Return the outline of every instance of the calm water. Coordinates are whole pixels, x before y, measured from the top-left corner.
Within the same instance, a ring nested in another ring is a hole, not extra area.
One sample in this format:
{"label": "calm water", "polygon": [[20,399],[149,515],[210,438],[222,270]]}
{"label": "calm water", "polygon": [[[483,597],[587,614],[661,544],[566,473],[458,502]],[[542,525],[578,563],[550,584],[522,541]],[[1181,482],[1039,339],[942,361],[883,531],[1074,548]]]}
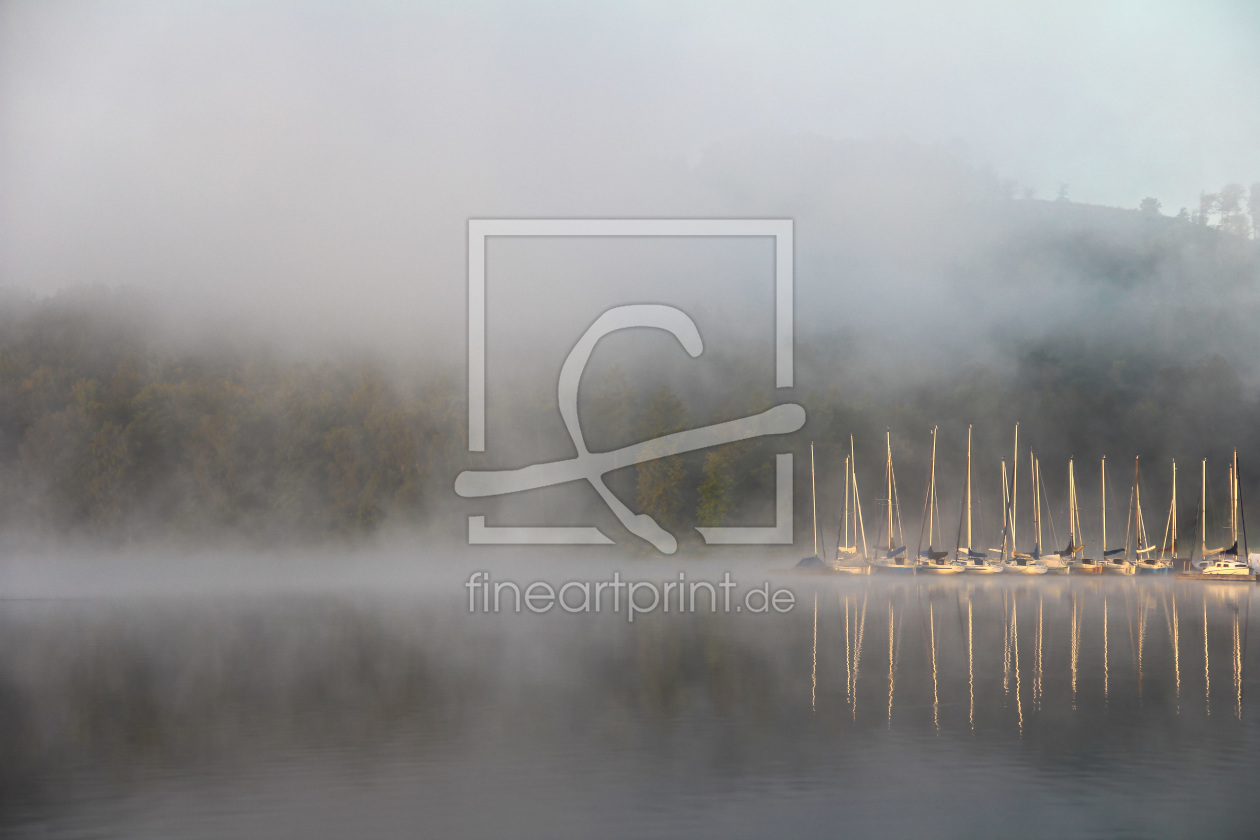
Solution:
{"label": "calm water", "polygon": [[813,836],[1063,837],[1256,836],[1260,829],[1251,792],[1260,781],[1253,696],[1256,646],[1248,644],[1251,586],[1114,578],[998,578],[988,579],[784,578],[799,600],[788,615],[647,615],[632,623],[609,615],[470,615],[460,582],[411,591],[5,601],[0,608],[0,833],[21,837],[724,837]]}

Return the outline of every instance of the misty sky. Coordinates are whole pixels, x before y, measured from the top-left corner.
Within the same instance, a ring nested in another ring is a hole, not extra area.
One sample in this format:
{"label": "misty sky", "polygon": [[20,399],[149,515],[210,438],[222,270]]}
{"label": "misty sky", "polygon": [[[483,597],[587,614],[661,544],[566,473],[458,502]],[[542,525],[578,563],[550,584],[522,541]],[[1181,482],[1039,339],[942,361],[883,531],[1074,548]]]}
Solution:
{"label": "misty sky", "polygon": [[468,216],[761,215],[784,212],[754,199],[698,197],[687,178],[714,148],[751,142],[771,155],[779,138],[902,139],[948,151],[1051,198],[1062,181],[1075,201],[1134,207],[1147,194],[1161,198],[1166,214],[1196,203],[1200,189],[1260,178],[1260,5],[1244,2],[891,3],[639,4],[4,2],[0,14],[0,285],[43,291],[86,283],[131,284],[200,295],[207,306],[318,325],[334,313],[362,332],[422,332],[463,316],[464,225]]}

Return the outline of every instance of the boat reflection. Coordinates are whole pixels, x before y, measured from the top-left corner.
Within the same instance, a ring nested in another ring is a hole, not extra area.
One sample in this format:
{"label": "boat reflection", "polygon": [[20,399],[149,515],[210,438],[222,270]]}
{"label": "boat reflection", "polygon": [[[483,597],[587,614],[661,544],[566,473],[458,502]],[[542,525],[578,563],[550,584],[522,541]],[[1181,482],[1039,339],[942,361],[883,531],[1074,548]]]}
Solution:
{"label": "boat reflection", "polygon": [[[868,603],[873,596],[885,602],[887,613],[887,681],[883,699],[883,726],[924,724],[939,736],[955,725],[975,734],[1008,722],[1014,736],[1022,737],[1065,714],[1165,712],[1182,716],[1182,605],[1191,594],[1184,583],[1118,578],[1065,579],[1033,586],[1002,578],[970,579],[961,587],[945,581],[882,583],[880,578],[854,578],[838,587],[837,597],[817,600],[809,629],[812,636],[810,707],[820,714],[838,698],[825,673],[829,661],[827,645],[840,640],[826,630],[843,622],[843,704],[846,719],[859,725],[870,687],[860,681]],[[1204,717],[1213,713],[1211,660],[1229,648],[1232,685],[1231,710],[1235,719],[1243,719],[1250,592],[1236,589],[1223,593],[1202,593]],[[1117,663],[1113,644],[1116,629],[1128,637],[1130,656]],[[826,613],[838,609],[836,624],[831,626]],[[1151,621],[1162,622],[1164,632],[1153,633]],[[1124,624],[1116,628],[1118,604]],[[997,660],[1000,629],[1001,659]]]}

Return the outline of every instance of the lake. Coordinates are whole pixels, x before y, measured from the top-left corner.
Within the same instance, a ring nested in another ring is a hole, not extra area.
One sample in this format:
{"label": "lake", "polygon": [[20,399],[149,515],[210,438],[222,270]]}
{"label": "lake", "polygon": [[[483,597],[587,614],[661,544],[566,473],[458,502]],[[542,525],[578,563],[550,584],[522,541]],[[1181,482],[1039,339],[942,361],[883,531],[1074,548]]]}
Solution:
{"label": "lake", "polygon": [[[789,612],[651,612],[640,614],[469,612],[464,570],[413,585],[112,588],[55,597],[27,586],[0,604],[0,834],[40,838],[403,837],[1109,837],[1256,836],[1260,825],[1247,792],[1260,782],[1249,616],[1254,585],[1114,577],[971,578],[773,577],[796,596]],[[667,580],[685,563],[619,566],[627,577]],[[729,564],[741,581],[761,583],[765,564]],[[715,579],[713,562],[696,574]]]}

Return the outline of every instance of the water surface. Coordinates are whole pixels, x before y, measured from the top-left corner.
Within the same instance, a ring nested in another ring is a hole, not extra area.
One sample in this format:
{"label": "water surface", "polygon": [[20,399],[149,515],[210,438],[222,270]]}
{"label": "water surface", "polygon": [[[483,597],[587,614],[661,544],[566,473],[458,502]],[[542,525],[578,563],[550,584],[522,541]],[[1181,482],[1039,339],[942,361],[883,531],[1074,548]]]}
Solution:
{"label": "water surface", "polygon": [[0,608],[0,829],[17,837],[724,837],[809,836],[1063,837],[1255,836],[1259,825],[1249,793],[1260,780],[1251,683],[1256,653],[1248,643],[1251,587],[1143,578],[986,579],[790,578],[798,604],[784,615],[654,613],[647,616],[468,614],[466,592],[455,579],[441,585],[346,591],[180,594],[4,601]]}

